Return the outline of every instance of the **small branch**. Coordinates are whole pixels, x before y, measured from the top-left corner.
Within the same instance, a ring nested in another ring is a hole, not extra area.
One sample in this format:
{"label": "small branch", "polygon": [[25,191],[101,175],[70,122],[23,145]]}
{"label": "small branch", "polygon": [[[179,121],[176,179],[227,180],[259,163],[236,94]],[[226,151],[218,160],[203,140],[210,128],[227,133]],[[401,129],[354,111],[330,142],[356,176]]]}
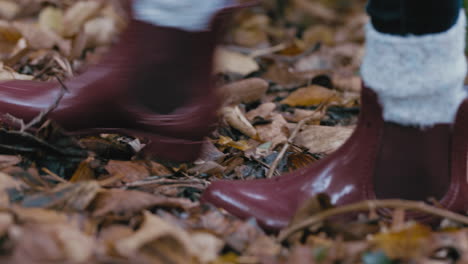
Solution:
{"label": "small branch", "polygon": [[426,204],[423,202],[399,200],[372,200],[370,201],[364,201],[344,206],[331,209],[314,215],[300,223],[283,230],[278,237],[278,241],[282,242],[289,238],[292,235],[317,223],[325,220],[331,217],[342,214],[360,211],[370,211],[379,208],[387,208],[409,210],[417,211],[458,222],[463,224],[468,225],[468,217]]}
{"label": "small branch", "polygon": [[256,50],[252,52],[249,56],[253,58],[260,57],[271,54],[271,53],[275,53],[279,51],[283,50],[288,47],[287,46],[285,43],[281,43],[281,44],[263,49]]}
{"label": "small branch", "polygon": [[58,182],[64,183],[68,183],[69,182],[59,176],[48,169],[44,167],[44,168],[41,169],[42,171],[46,173],[54,180]]}
{"label": "small branch", "polygon": [[[314,118],[313,114],[312,116],[304,119],[300,121],[285,144],[283,146],[280,152],[271,165],[267,175],[266,178],[272,178],[279,164],[286,152],[293,143],[293,142],[297,135],[305,124],[309,121]],[[326,107],[324,107],[328,104],[326,102],[321,104],[313,111],[313,113],[317,112],[322,111],[327,108]]]}
{"label": "small branch", "polygon": [[61,86],[61,89],[59,94],[55,101],[54,101],[52,105],[40,112],[40,114],[38,115],[32,120],[27,124],[25,125],[21,131],[22,132],[23,132],[38,124],[42,123],[47,116],[48,115],[54,110],[57,108],[60,102],[63,98],[64,96],[69,90],[59,77],[56,77]]}

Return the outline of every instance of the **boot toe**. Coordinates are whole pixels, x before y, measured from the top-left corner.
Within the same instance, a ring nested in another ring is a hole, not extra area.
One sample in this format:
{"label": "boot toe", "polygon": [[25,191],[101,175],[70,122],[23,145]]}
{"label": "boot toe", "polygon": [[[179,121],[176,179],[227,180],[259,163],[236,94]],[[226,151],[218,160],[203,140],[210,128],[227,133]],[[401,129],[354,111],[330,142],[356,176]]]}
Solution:
{"label": "boot toe", "polygon": [[212,183],[205,191],[201,198],[201,203],[207,203],[226,210],[232,214],[242,219],[254,218],[263,229],[270,231],[277,231],[287,226],[289,222],[292,208],[281,203],[277,203],[271,199],[271,193],[276,191],[274,189],[261,185],[265,188],[258,189],[259,184],[253,184],[248,181],[244,182],[228,181],[218,181]]}

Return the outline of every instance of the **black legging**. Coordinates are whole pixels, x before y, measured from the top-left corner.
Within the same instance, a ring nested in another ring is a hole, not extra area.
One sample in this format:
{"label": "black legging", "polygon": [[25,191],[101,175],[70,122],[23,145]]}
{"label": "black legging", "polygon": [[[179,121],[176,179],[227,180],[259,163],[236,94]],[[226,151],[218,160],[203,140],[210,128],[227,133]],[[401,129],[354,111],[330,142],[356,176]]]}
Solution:
{"label": "black legging", "polygon": [[443,32],[452,27],[456,22],[458,18],[461,6],[461,0],[369,0],[367,11],[371,17],[372,24],[377,31],[384,33],[399,35],[419,35]]}

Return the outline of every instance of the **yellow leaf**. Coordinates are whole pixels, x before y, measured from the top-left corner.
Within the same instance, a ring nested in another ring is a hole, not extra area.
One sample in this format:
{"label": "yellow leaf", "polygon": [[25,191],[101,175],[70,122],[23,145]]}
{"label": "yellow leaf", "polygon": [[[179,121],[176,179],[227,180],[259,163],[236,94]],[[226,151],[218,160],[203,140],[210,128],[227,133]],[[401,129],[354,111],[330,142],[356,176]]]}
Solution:
{"label": "yellow leaf", "polygon": [[292,93],[285,99],[281,101],[282,104],[286,104],[292,106],[311,106],[320,104],[325,102],[329,102],[338,101],[338,96],[336,92],[326,88],[317,85],[313,85],[307,87],[301,88]]}
{"label": "yellow leaf", "polygon": [[217,143],[220,145],[225,146],[232,147],[240,150],[245,151],[251,148],[247,141],[243,140],[237,141],[237,142],[232,139],[228,137],[222,136],[220,136],[220,138]]}
{"label": "yellow leaf", "polygon": [[407,226],[399,230],[382,233],[375,235],[372,240],[378,248],[382,249],[386,254],[388,256],[393,259],[408,259],[417,258],[425,254],[425,250],[429,248],[431,232],[431,228],[415,223]]}
{"label": "yellow leaf", "polygon": [[63,13],[61,9],[50,7],[48,7],[43,9],[39,15],[39,25],[43,28],[45,28],[53,31],[57,33],[59,33],[63,31]]}

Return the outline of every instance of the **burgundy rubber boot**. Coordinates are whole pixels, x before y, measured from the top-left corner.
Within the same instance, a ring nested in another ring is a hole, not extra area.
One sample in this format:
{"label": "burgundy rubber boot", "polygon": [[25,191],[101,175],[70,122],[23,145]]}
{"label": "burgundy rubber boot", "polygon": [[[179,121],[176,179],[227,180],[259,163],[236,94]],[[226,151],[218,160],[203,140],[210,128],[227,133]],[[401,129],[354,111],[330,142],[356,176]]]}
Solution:
{"label": "burgundy rubber boot", "polygon": [[[143,151],[159,158],[180,161],[195,160],[199,154],[204,138],[212,131],[218,105],[212,81],[213,57],[216,44],[220,37],[225,19],[235,10],[245,6],[226,0],[225,8],[219,11],[212,22],[210,30],[199,32],[190,32],[167,27],[156,26],[133,19],[119,41],[105,57],[96,65],[92,66],[84,73],[65,83],[68,90],[58,106],[48,117],[73,134],[80,135],[99,133],[116,133],[141,138],[146,145]],[[7,125],[16,126],[4,114],[8,114],[28,122],[53,104],[63,88],[57,83],[49,83],[17,80],[0,83],[0,120]]]}
{"label": "burgundy rubber boot", "polygon": [[[362,90],[362,106],[359,122],[355,131],[349,140],[340,148],[328,157],[308,167],[277,178],[251,181],[220,181],[212,183],[202,196],[201,201],[218,206],[243,219],[254,217],[262,227],[271,231],[276,231],[287,226],[291,218],[304,201],[320,193],[327,193],[334,205],[342,205],[365,200],[393,198],[417,200],[437,199],[443,207],[456,212],[465,212],[468,208],[467,160],[468,142],[468,98],[460,108],[455,125],[437,125],[431,128],[423,129],[408,127],[386,122],[382,119],[382,110],[375,93],[366,87]],[[430,221],[427,215],[413,214],[411,217],[421,221]]]}

